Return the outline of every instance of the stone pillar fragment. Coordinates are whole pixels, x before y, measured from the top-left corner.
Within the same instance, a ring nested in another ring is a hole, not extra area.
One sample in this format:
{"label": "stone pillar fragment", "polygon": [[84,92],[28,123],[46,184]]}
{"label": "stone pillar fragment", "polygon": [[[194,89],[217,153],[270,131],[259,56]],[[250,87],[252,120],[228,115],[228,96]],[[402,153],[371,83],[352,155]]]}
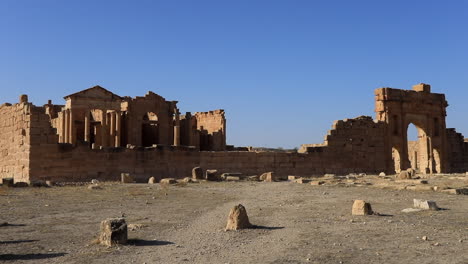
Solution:
{"label": "stone pillar fragment", "polygon": [[121,114],[120,112],[116,112],[115,133],[115,139],[114,146],[116,147],[120,147],[121,137]]}
{"label": "stone pillar fragment", "polygon": [[76,128],[74,122],[74,115],[72,110],[70,108],[69,121],[70,125],[69,134],[69,140],[71,144],[76,144]]}
{"label": "stone pillar fragment", "polygon": [[251,222],[250,224],[249,219],[245,208],[243,205],[239,204],[240,205],[237,205],[231,209],[228,218],[227,225],[225,230],[233,230],[246,229],[252,227]]}
{"label": "stone pillar fragment", "polygon": [[84,134],[84,139],[86,142],[90,142],[90,114],[88,111],[85,115],[85,119]]}
{"label": "stone pillar fragment", "polygon": [[100,227],[101,231],[100,235],[99,240],[102,245],[111,246],[117,244],[123,245],[127,243],[128,239],[128,235],[127,226],[126,222],[124,218],[117,218],[113,219],[107,219],[101,222],[101,226]]}
{"label": "stone pillar fragment", "polygon": [[101,129],[101,144],[103,147],[107,147],[108,145],[108,134],[107,117],[107,112],[104,110],[102,110],[102,114]]}
{"label": "stone pillar fragment", "polygon": [[64,121],[65,125],[64,134],[64,142],[62,143],[70,143],[70,110],[68,109],[67,108],[64,112]]}
{"label": "stone pillar fragment", "polygon": [[363,200],[355,200],[352,209],[352,215],[372,215],[373,213],[370,203],[368,203]]}

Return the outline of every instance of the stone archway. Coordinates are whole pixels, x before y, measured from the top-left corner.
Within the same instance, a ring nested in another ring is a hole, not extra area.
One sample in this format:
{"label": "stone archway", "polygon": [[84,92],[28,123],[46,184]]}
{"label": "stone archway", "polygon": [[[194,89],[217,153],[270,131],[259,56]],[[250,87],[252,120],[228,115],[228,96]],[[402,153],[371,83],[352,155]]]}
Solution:
{"label": "stone archway", "polygon": [[[417,165],[421,173],[445,172],[447,168],[446,140],[446,125],[445,120],[447,103],[443,94],[430,93],[430,85],[424,84],[413,85],[413,90],[404,90],[389,88],[380,88],[375,91],[376,99],[376,108],[377,120],[387,123],[385,135],[386,168],[390,172],[395,172],[393,149],[395,146],[399,146],[400,164],[400,169],[402,170],[413,167],[412,166],[408,152],[408,146],[407,129],[410,124],[414,124],[418,129],[419,133],[418,152],[416,160]],[[437,156],[438,162],[434,160],[434,149],[437,149]]]}

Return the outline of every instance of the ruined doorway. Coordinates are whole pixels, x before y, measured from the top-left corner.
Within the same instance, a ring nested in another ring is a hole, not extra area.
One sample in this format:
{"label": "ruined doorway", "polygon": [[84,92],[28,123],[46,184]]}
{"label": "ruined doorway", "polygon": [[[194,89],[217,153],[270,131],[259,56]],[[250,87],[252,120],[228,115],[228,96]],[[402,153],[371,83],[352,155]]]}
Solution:
{"label": "ruined doorway", "polygon": [[392,150],[392,160],[394,165],[394,169],[396,173],[399,173],[401,170],[401,158],[399,150],[395,147],[393,147]]}
{"label": "ruined doorway", "polygon": [[[400,157],[400,170],[413,168],[424,174],[428,174],[436,171],[443,172],[447,171],[447,148],[446,125],[445,120],[447,103],[443,94],[431,93],[430,85],[424,84],[416,84],[411,91],[391,88],[380,88],[375,90],[377,120],[387,124],[385,142],[386,140],[386,170],[390,173],[396,169],[395,162],[395,155],[392,148],[398,148]],[[412,136],[415,129],[411,127],[409,131],[409,140],[408,137],[408,126],[413,126],[415,126],[418,133],[417,139]],[[433,150],[437,148],[437,154]]]}
{"label": "ruined doorway", "polygon": [[407,132],[407,142],[408,156],[410,163],[410,167],[417,171],[419,170],[418,156],[419,152],[419,129],[412,123],[408,125]]}
{"label": "ruined doorway", "polygon": [[142,146],[148,147],[159,143],[159,128],[158,117],[155,113],[151,112],[147,112],[143,117],[142,124],[142,133],[141,137]]}

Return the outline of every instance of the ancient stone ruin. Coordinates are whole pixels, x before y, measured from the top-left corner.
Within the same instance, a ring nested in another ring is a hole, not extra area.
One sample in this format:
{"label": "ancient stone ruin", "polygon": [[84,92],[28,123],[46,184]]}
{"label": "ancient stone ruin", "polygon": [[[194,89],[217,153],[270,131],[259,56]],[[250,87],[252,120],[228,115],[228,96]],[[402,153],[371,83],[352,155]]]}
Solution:
{"label": "ancient stone ruin", "polygon": [[[42,106],[36,106],[29,102],[26,95],[21,95],[19,103],[13,104],[6,103],[0,106],[0,178],[14,178],[15,182],[30,182],[38,180],[69,181],[110,180],[119,181],[122,173],[127,173],[137,182],[147,182],[151,176],[157,181],[169,177],[180,179],[191,175],[195,178],[200,178],[203,172],[191,170],[195,167],[217,170],[218,174],[229,172],[240,172],[246,175],[260,175],[266,172],[273,172],[279,178],[295,175],[304,177],[327,174],[365,173],[378,175],[383,172],[387,174],[399,173],[410,168],[421,174],[468,172],[468,142],[454,129],[446,128],[445,122],[447,102],[443,94],[432,93],[429,84],[417,84],[410,90],[386,88],[375,89],[376,120],[366,116],[336,121],[322,144],[304,144],[297,152],[256,151],[252,148],[233,147],[226,144],[226,122],[224,110],[217,110],[208,112],[179,114],[176,101],[169,101],[150,91],[145,96],[133,98],[119,96],[99,86],[93,87],[64,97],[66,103],[58,106],[50,101]],[[409,124],[414,124],[419,131],[418,142],[408,142],[407,131]]]}

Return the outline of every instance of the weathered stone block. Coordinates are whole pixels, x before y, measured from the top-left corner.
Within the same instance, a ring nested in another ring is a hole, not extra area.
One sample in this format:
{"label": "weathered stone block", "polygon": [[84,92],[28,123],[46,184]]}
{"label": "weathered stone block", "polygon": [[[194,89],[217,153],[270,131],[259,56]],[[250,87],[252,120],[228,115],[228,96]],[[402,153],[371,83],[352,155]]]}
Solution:
{"label": "weathered stone block", "polygon": [[259,179],[262,181],[268,182],[272,182],[276,181],[276,177],[274,172],[266,172],[261,175]]}
{"label": "weathered stone block", "polygon": [[352,215],[372,215],[373,213],[370,203],[368,203],[363,200],[355,200],[353,204],[352,211]]}
{"label": "weathered stone block", "polygon": [[420,199],[415,199],[413,200],[414,204],[414,207],[417,208],[427,210],[437,210],[439,209],[435,201],[426,200]]}
{"label": "weathered stone block", "polygon": [[219,179],[217,175],[217,170],[206,170],[206,172],[205,176],[206,180],[211,181],[218,181]]}
{"label": "weathered stone block", "polygon": [[124,218],[116,218],[112,219],[103,220],[100,227],[101,231],[99,239],[100,243],[107,246],[111,246],[117,244],[121,244],[123,245],[127,243],[128,237],[127,225]]}
{"label": "weathered stone block", "polygon": [[289,181],[293,181],[299,178],[300,177],[296,176],[289,175],[288,178]]}
{"label": "weathered stone block", "polygon": [[316,186],[325,184],[325,181],[311,181],[311,183],[309,184]]}
{"label": "weathered stone block", "polygon": [[121,173],[121,182],[124,183],[133,183],[135,182],[133,176],[132,177],[130,173]]}
{"label": "weathered stone block", "polygon": [[148,180],[148,184],[154,184],[156,181],[155,177],[150,177]]}
{"label": "weathered stone block", "polygon": [[195,179],[203,179],[203,172],[202,168],[198,167],[196,167],[192,169],[192,178]]}
{"label": "weathered stone block", "polygon": [[174,184],[178,182],[173,178],[164,178],[160,180],[160,184]]}
{"label": "weathered stone block", "polygon": [[402,179],[400,180],[407,179],[411,179],[411,175],[406,171],[401,171],[400,173],[396,175],[396,179]]}
{"label": "weathered stone block", "polygon": [[245,208],[243,205],[239,204],[240,205],[237,205],[231,209],[229,214],[227,223],[225,231],[226,230],[236,230],[249,228],[252,226],[250,222]]}

